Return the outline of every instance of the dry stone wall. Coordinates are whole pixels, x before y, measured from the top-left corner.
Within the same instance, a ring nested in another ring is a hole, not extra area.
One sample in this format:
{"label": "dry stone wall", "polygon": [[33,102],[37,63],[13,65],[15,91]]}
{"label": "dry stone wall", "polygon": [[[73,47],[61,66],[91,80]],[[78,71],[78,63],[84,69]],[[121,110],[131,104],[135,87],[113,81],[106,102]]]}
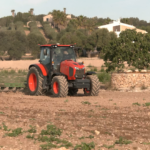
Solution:
{"label": "dry stone wall", "polygon": [[113,89],[120,90],[126,90],[139,89],[143,90],[145,89],[149,89],[150,87],[150,72],[142,71],[144,72],[132,72],[116,73],[112,73],[111,80],[111,86]]}

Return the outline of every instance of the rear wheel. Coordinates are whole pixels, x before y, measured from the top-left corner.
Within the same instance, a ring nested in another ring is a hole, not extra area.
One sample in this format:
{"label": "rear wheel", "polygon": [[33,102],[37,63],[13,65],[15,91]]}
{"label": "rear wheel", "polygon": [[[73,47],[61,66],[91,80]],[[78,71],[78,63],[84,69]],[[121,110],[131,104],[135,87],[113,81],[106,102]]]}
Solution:
{"label": "rear wheel", "polygon": [[68,93],[68,83],[65,77],[63,76],[55,76],[54,78],[53,76],[52,83],[52,93],[54,97],[66,97]]}
{"label": "rear wheel", "polygon": [[73,96],[77,94],[78,90],[79,89],[73,88],[69,88],[68,94],[69,96]]}
{"label": "rear wheel", "polygon": [[38,71],[35,67],[31,67],[28,73],[27,80],[27,87],[30,95],[42,95],[42,87],[43,79],[40,75]]}
{"label": "rear wheel", "polygon": [[100,85],[98,77],[95,75],[89,75],[85,78],[90,79],[90,83],[91,81],[90,86],[91,84],[90,90],[87,90],[85,87],[84,91],[84,94],[88,96],[98,96],[100,88]]}

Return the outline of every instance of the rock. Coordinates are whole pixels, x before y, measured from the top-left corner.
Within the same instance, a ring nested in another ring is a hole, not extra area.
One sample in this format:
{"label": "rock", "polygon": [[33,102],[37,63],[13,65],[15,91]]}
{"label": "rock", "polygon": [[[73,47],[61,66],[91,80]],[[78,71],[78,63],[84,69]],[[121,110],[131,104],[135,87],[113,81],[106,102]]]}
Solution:
{"label": "rock", "polygon": [[98,134],[99,136],[100,132],[96,130],[94,131],[97,136]]}
{"label": "rock", "polygon": [[128,70],[125,72],[132,72],[132,70]]}
{"label": "rock", "polygon": [[141,70],[141,72],[147,72],[147,70]]}

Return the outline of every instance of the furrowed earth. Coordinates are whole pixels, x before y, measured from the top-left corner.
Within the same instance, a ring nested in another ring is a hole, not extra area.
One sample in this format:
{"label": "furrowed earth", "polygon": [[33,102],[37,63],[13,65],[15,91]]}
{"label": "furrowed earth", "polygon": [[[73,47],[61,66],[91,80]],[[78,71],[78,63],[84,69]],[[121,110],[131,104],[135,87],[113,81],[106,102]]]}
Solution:
{"label": "furrowed earth", "polygon": [[[66,147],[71,150],[73,150],[77,144],[81,146],[82,142],[88,144],[92,146],[94,142],[95,148],[90,148],[96,150],[107,149],[126,150],[124,149],[146,150],[150,149],[150,125],[149,121],[150,117],[149,100],[150,94],[149,92],[139,92],[139,93],[111,91],[106,91],[101,89],[98,97],[84,96],[82,90],[79,91],[77,96],[72,97],[60,98],[53,98],[50,94],[41,96],[30,96],[23,92],[14,93],[12,92],[7,93],[1,92],[0,97],[0,144],[1,149],[29,150],[33,149],[34,150],[45,149],[40,146],[48,143],[48,142],[42,142],[42,137],[46,136],[49,137],[55,136],[53,137],[59,138],[56,140],[49,142],[50,143],[52,143],[58,147]],[[56,127],[57,132],[50,133],[42,136],[41,131],[43,130],[47,131],[47,125],[52,125],[50,126]],[[15,132],[14,130],[14,134],[8,134],[13,132],[11,131],[18,128],[22,128],[21,132]],[[61,129],[61,134],[57,135],[58,131],[57,129]],[[68,148],[66,145],[73,145]],[[58,145],[57,143],[58,139],[60,139]],[[80,150],[84,150],[83,146]],[[34,134],[34,128],[36,131]],[[62,141],[66,140],[67,142]]]}
{"label": "furrowed earth", "polygon": [[[26,91],[6,92],[0,91],[0,150],[45,150],[50,149],[55,150],[59,149],[60,150],[105,150],[109,149],[116,150],[150,150],[150,98],[149,100],[150,94],[147,90],[142,90],[139,92],[122,92],[103,89],[103,84],[101,87],[99,95],[95,97],[91,96],[84,96],[83,92],[81,89],[76,96],[63,98],[55,98],[50,94],[39,96],[29,96]],[[19,86],[25,82],[29,64],[39,63],[37,59],[32,61],[1,61],[0,82],[1,87],[4,85],[8,87],[11,85],[12,87]],[[84,61],[86,68],[91,65],[95,67],[99,70],[104,62],[99,59],[91,58],[93,59],[82,59],[77,61]],[[14,70],[18,70],[17,74]]]}

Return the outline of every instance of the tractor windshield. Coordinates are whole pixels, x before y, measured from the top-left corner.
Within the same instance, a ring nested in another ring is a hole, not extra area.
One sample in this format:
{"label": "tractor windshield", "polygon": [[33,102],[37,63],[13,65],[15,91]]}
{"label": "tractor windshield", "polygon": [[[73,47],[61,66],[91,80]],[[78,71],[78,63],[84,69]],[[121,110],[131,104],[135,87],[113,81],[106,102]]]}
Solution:
{"label": "tractor windshield", "polygon": [[71,60],[76,61],[76,58],[74,49],[70,47],[58,47],[56,48],[55,48],[53,52],[53,56],[52,60],[54,61],[54,65],[59,65],[61,61],[66,60]]}

